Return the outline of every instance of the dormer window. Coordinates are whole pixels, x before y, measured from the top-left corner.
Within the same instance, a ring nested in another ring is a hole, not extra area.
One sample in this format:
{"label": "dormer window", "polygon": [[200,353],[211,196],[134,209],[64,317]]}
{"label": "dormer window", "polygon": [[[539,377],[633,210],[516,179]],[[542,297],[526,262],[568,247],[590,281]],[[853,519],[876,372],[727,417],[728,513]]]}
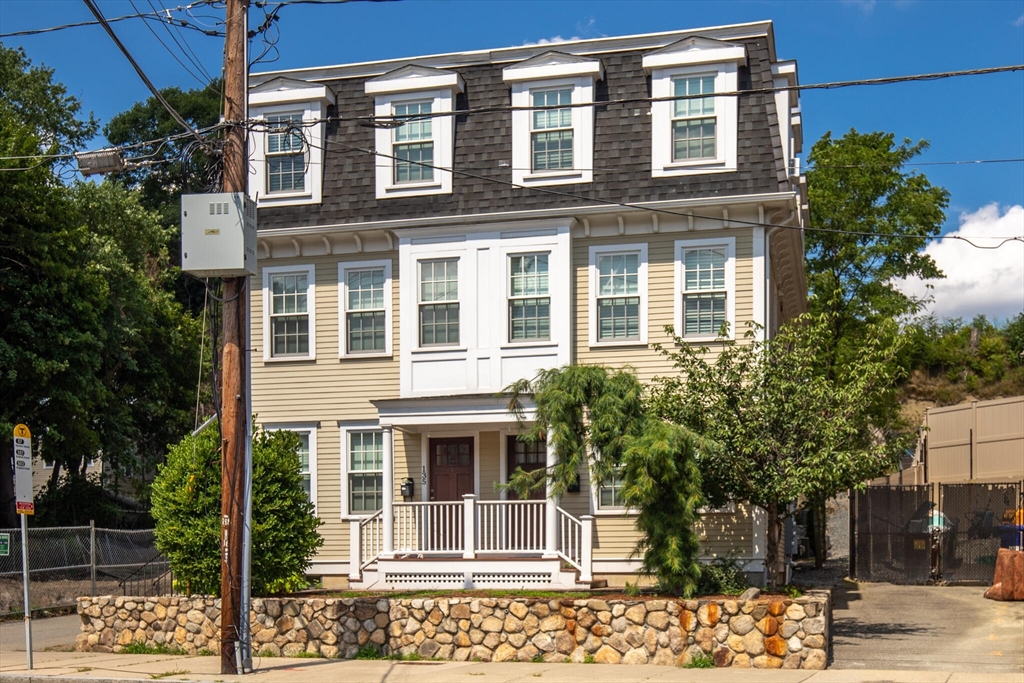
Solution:
{"label": "dormer window", "polygon": [[249,149],[254,175],[249,185],[250,193],[260,207],[308,204],[319,204],[322,198],[325,134],[327,107],[335,102],[334,93],[325,86],[287,78],[276,78],[251,88],[249,96],[250,116],[262,124],[249,136]]}
{"label": "dormer window", "polygon": [[738,104],[736,95],[725,96],[717,94],[735,92],[738,87],[738,66],[746,64],[746,48],[742,45],[699,37],[690,37],[643,56],[643,67],[651,75],[652,107],[652,176],[665,177],[736,171],[737,165]]}
{"label": "dormer window", "polygon": [[604,76],[601,61],[557,52],[549,52],[503,69],[503,79],[511,86],[513,139],[512,160],[512,179],[514,183],[527,186],[593,182],[594,112],[592,106],[580,106],[594,102],[594,82]]}
{"label": "dormer window", "polygon": [[382,120],[395,121],[394,127],[379,127],[376,132],[376,199],[406,196],[451,193],[454,138],[454,117],[447,114],[454,110],[455,96],[465,88],[461,77],[452,71],[409,65],[367,81],[364,92],[374,96],[375,115]]}

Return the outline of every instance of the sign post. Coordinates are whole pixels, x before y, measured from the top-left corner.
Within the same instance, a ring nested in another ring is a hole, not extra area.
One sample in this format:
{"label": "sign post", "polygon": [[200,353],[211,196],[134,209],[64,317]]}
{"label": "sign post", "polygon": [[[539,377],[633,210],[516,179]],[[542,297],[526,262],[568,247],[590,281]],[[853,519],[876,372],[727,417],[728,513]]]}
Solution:
{"label": "sign post", "polygon": [[16,511],[20,516],[25,630],[27,670],[33,670],[33,663],[30,598],[29,591],[29,566],[27,516],[34,514],[34,503],[32,487],[32,469],[31,432],[25,424],[18,424],[14,429],[13,435],[15,460]]}

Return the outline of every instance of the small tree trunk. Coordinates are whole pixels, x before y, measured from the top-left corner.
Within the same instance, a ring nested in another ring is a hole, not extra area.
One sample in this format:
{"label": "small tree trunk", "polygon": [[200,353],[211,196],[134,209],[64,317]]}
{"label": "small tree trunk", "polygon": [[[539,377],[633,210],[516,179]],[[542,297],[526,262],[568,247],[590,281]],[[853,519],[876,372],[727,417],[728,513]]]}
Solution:
{"label": "small tree trunk", "polygon": [[827,557],[827,539],[826,535],[827,517],[825,506],[825,501],[822,499],[813,499],[810,501],[813,518],[813,529],[814,537],[813,541],[815,561],[815,568],[821,569]]}
{"label": "small tree trunk", "polygon": [[765,563],[766,569],[766,578],[769,589],[774,589],[778,586],[779,554],[779,543],[781,536],[781,526],[778,511],[778,504],[771,503],[766,506],[767,519]]}
{"label": "small tree trunk", "polygon": [[55,491],[57,487],[62,466],[62,462],[60,458],[55,458],[54,461],[50,477],[48,483],[48,490],[51,492]]}

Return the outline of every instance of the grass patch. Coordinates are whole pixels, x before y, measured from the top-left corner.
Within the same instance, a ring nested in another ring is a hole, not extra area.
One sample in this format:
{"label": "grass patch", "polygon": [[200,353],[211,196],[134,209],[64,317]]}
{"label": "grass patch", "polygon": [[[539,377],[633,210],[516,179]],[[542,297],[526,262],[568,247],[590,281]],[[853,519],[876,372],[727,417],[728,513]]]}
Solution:
{"label": "grass patch", "polygon": [[531,662],[536,663],[544,663],[544,656],[541,654],[537,654],[532,657]]}
{"label": "grass patch", "polygon": [[262,658],[275,658],[279,656],[277,653],[270,649],[266,649],[258,652],[258,656]]}
{"label": "grass patch", "polygon": [[795,585],[791,584],[787,584],[779,589],[789,597],[794,599],[803,596],[803,590],[799,587]]}
{"label": "grass patch", "polygon": [[160,679],[172,677],[190,673],[190,671],[186,670],[172,670],[157,674],[150,674],[150,678],[155,680]]}
{"label": "grass patch", "polygon": [[715,664],[714,660],[710,655],[701,653],[695,656],[687,664],[683,665],[683,668],[692,669],[702,669],[715,668]]}
{"label": "grass patch", "polygon": [[596,661],[593,655],[588,653],[584,656],[583,663],[586,664],[592,664],[596,663]]}
{"label": "grass patch", "polygon": [[87,672],[92,670],[92,667],[81,667],[76,669],[76,672],[83,673],[83,672]]}
{"label": "grass patch", "polygon": [[185,651],[175,647],[173,648],[164,644],[160,644],[155,646],[149,646],[144,643],[134,642],[122,647],[120,654],[143,655],[187,655]]}
{"label": "grass patch", "polygon": [[212,650],[204,648],[197,651],[196,654],[198,656],[214,656],[218,654]]}
{"label": "grass patch", "polygon": [[295,654],[290,657],[297,658],[324,658],[320,653],[304,651]]}

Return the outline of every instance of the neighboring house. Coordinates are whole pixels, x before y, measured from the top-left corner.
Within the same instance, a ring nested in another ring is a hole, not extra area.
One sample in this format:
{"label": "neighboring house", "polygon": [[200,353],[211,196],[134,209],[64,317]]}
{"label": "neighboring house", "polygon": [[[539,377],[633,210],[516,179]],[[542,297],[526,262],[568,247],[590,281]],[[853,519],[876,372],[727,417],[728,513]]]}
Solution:
{"label": "neighboring house", "polygon": [[[42,488],[48,484],[53,472],[53,463],[47,464],[42,458],[35,454],[32,460],[32,468],[33,494],[38,496]],[[98,457],[89,461],[86,467],[86,476],[102,476],[102,459]],[[60,474],[61,477],[65,476],[66,471],[62,470]]]}
{"label": "neighboring house", "polygon": [[[540,370],[580,362],[633,367],[644,381],[673,370],[653,347],[670,324],[689,341],[711,345],[723,321],[737,340],[756,322],[764,335],[806,309],[802,232],[806,199],[799,161],[802,130],[797,92],[723,94],[797,84],[796,63],[777,59],[771,22],[261,73],[250,77],[250,116],[266,123],[250,136],[250,192],[258,201],[260,273],[252,279],[252,406],[263,428],[296,430],[303,439],[302,463],[325,541],[309,573],[323,576],[325,586],[384,587],[577,586],[599,579],[636,581],[635,520],[622,506],[618,480],[594,487],[582,471],[579,491],[522,501],[496,487],[517,467],[536,469],[553,461],[551,449],[517,441],[518,425],[498,391]],[[752,574],[764,570],[764,514],[742,505],[706,514],[701,531],[706,558],[736,552]]]}

